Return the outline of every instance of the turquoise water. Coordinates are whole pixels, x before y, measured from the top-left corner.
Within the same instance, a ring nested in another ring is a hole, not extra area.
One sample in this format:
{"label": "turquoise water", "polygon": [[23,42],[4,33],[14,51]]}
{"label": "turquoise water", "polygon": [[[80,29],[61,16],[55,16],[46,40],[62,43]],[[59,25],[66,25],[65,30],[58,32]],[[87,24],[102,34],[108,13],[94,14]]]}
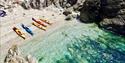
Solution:
{"label": "turquoise water", "polygon": [[94,24],[83,24],[78,23],[76,24],[69,24],[59,29],[58,29],[47,35],[43,38],[35,39],[33,39],[31,43],[28,43],[21,47],[24,53],[25,51],[28,55],[29,53],[36,57],[39,61],[39,63],[125,63],[125,37],[118,36],[106,31],[104,31],[100,29]]}

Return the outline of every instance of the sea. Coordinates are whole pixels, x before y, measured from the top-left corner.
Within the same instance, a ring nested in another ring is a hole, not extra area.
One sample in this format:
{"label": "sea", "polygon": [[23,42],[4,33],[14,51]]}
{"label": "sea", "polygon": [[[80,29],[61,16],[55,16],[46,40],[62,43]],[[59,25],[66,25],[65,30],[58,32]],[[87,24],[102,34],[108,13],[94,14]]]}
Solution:
{"label": "sea", "polygon": [[92,23],[93,24],[75,23],[70,23],[69,21],[69,23],[55,30],[48,34],[43,37],[42,36],[37,38],[35,38],[25,44],[19,47],[22,51],[22,55],[23,54],[27,55],[30,54],[37,59],[39,63],[125,63],[125,36],[118,35],[110,31],[104,30],[103,28],[99,28],[96,24]]}

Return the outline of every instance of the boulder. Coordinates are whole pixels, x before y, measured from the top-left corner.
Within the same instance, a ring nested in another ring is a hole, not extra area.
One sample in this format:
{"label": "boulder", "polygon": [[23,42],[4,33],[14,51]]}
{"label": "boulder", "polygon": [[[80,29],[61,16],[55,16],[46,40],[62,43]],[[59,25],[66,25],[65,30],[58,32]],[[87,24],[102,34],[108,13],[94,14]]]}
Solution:
{"label": "boulder", "polygon": [[[123,17],[120,16],[116,18],[108,19],[106,18],[104,20],[100,22],[100,26],[108,30],[112,31],[112,32],[116,32],[117,34],[125,35],[125,21],[124,21]],[[125,17],[125,16],[124,17]]]}
{"label": "boulder", "polygon": [[62,13],[66,16],[68,16],[70,14],[72,14],[72,12],[68,10],[67,10]]}
{"label": "boulder", "polygon": [[66,16],[65,20],[69,21],[70,19],[71,21],[72,17],[73,16],[70,15]]}
{"label": "boulder", "polygon": [[101,16],[99,16],[100,2],[100,0],[95,0],[97,1],[91,0],[85,0],[84,5],[83,3],[83,7],[80,12],[80,20],[86,23],[88,23],[96,21],[98,21],[96,20],[101,18]]}
{"label": "boulder", "polygon": [[5,58],[4,63],[38,63],[38,61],[30,55],[31,56],[26,57],[28,58],[23,57],[23,55],[21,55],[21,54],[18,47],[16,46],[18,45],[13,45],[8,51],[8,53]]}
{"label": "boulder", "polygon": [[85,0],[85,1],[82,8],[80,12],[80,19],[81,21],[86,23],[90,23],[94,22],[98,24],[99,26],[112,31],[120,34],[125,35],[125,31],[124,33],[125,29],[125,0]]}

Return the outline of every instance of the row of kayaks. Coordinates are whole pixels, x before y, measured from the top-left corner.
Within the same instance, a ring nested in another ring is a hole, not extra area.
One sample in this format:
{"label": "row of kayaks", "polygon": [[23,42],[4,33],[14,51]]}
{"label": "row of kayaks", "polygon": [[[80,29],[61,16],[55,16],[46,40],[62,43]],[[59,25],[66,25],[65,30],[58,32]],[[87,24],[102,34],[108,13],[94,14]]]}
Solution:
{"label": "row of kayaks", "polygon": [[[48,21],[43,19],[35,20],[37,19],[33,18],[31,19],[35,22],[32,22],[32,25],[36,26],[36,27],[45,31],[46,31],[46,29],[47,25],[51,25],[53,24]],[[18,35],[24,39],[26,39],[26,37],[25,33],[20,30],[19,28],[15,27],[13,27],[13,29],[17,34]],[[21,27],[28,33],[32,36],[34,35],[33,31],[27,26],[23,24],[21,24]]]}

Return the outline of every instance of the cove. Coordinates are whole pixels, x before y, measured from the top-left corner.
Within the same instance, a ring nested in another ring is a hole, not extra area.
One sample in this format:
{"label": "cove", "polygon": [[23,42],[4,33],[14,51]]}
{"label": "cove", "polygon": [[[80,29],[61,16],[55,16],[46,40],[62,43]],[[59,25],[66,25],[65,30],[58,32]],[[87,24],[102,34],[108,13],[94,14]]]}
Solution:
{"label": "cove", "polygon": [[33,39],[31,42],[27,43],[20,47],[24,53],[29,54],[31,54],[36,57],[39,61],[39,63],[125,63],[125,37],[122,37],[114,34],[107,31],[106,31],[99,29],[97,25],[95,24],[91,24],[77,23],[71,22],[45,36],[43,37],[45,38],[40,37],[36,39]]}

